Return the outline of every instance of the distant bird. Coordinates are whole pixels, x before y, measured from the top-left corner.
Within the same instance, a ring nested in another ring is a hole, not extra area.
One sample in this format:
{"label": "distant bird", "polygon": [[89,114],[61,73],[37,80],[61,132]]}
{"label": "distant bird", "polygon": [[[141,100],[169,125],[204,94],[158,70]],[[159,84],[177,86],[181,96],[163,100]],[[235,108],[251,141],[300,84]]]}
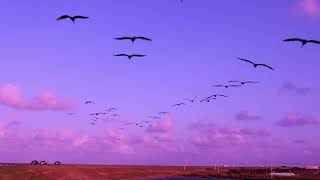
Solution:
{"label": "distant bird", "polygon": [[258,83],[260,82],[248,81],[227,81],[230,83],[241,83],[239,84],[244,85],[250,83]]}
{"label": "distant bird", "polygon": [[77,114],[75,113],[67,113],[67,115],[71,116]]}
{"label": "distant bird", "polygon": [[211,87],[222,87],[226,88],[233,87],[240,87],[240,85],[214,85]]}
{"label": "distant bird", "polygon": [[128,57],[129,60],[131,60],[131,58],[136,57],[144,57],[147,55],[135,54],[130,54],[132,55],[124,54],[117,54],[113,56],[124,56]]}
{"label": "distant bird", "polygon": [[197,97],[196,96],[192,99],[185,99],[185,100],[190,102],[193,103]]}
{"label": "distant bird", "polygon": [[105,111],[109,111],[118,110],[116,108],[110,108]]}
{"label": "distant bird", "polygon": [[162,119],[160,117],[154,116],[149,116],[149,118],[156,119]]}
{"label": "distant bird", "polygon": [[98,112],[100,113],[95,113],[89,114],[91,116],[96,115],[94,116],[102,115],[100,114],[104,115],[107,113]]}
{"label": "distant bird", "polygon": [[172,107],[184,105],[187,105],[184,103],[179,103],[172,105]]}
{"label": "distant bird", "polygon": [[200,103],[203,102],[210,102],[212,100],[216,100],[216,98],[211,98],[213,97],[210,98],[206,98],[201,100]]}
{"label": "distant bird", "polygon": [[85,104],[94,104],[94,102],[92,101],[86,101]]}
{"label": "distant bird", "polygon": [[135,36],[131,37],[123,37],[115,38],[113,39],[120,40],[131,40],[132,44],[133,42],[134,44],[135,40],[140,39],[140,40],[153,41],[149,38],[148,38],[141,36]]}
{"label": "distant bird", "polygon": [[283,40],[285,42],[292,42],[296,41],[297,42],[301,42],[302,44],[301,48],[302,47],[304,47],[307,43],[311,43],[320,44],[320,41],[314,40],[309,40],[297,38],[291,38]]}
{"label": "distant bird", "polygon": [[216,94],[212,95],[204,99],[206,99],[215,98],[219,96],[222,97],[227,97],[229,96],[219,94]]}
{"label": "distant bird", "polygon": [[164,115],[169,114],[169,112],[160,112],[157,114]]}
{"label": "distant bird", "polygon": [[272,67],[265,64],[257,64],[249,60],[241,58],[238,58],[239,60],[247,62],[251,64],[256,68],[259,66],[266,67],[272,70],[274,70]]}
{"label": "distant bird", "polygon": [[82,16],[75,16],[63,15],[59,17],[58,16],[57,21],[59,21],[69,18],[74,24],[75,22],[75,20],[78,19],[87,19],[90,17]]}

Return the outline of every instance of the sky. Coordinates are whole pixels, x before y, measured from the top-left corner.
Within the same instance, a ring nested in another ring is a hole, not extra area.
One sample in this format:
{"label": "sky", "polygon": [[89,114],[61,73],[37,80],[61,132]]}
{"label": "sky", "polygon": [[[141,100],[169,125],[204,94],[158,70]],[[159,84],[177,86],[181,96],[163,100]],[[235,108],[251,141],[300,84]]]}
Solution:
{"label": "sky", "polygon": [[[302,166],[320,164],[319,120],[320,90],[319,69],[319,44],[308,44],[302,48],[298,42],[282,42],[287,38],[320,39],[318,32],[320,25],[320,0],[264,0],[258,2],[254,0],[186,0],[182,3],[178,0],[135,0],[47,1],[33,0],[32,3],[19,0],[3,0],[0,7],[0,14],[2,18],[0,52],[0,162],[30,162],[35,159],[51,162],[58,160],[64,163],[87,164],[166,165],[223,165],[279,165]],[[211,85],[224,84],[231,80],[260,82],[235,88],[215,88]],[[120,116],[100,115],[95,125],[91,126],[90,113],[102,112],[114,106]],[[58,17],[65,14],[89,16],[89,19],[78,20],[73,24],[70,20],[56,21]],[[153,41],[117,41],[113,39],[122,36],[147,36]],[[258,63],[265,63],[276,69],[256,68],[236,58],[246,58]],[[119,53],[132,53],[147,54],[142,58],[133,58],[130,62],[128,58],[112,56]],[[206,103],[198,101],[215,93],[228,95]],[[148,116],[158,116],[161,111],[171,112],[157,120],[153,120]],[[149,121],[143,128],[126,123]],[[177,107],[170,107],[182,101],[188,105]],[[196,97],[196,102],[192,103],[184,99]],[[91,99],[95,104],[84,104]],[[67,113],[76,113],[70,117]]]}

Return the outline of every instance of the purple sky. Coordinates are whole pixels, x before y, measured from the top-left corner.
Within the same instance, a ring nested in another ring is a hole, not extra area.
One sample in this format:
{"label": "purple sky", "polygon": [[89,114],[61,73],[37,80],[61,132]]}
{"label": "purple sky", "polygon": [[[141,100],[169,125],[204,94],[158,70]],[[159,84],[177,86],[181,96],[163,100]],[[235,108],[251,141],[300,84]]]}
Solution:
{"label": "purple sky", "polygon": [[[122,0],[66,1],[58,0],[50,2],[37,0],[32,1],[4,0],[0,7],[1,24],[0,109],[0,161],[15,162],[29,162],[34,159],[52,161],[59,160],[65,163],[135,164],[180,165],[186,160],[189,165],[233,164],[240,165],[305,165],[320,164],[319,121],[319,94],[320,84],[319,75],[319,45],[309,44],[302,49],[298,43],[283,43],[282,39],[294,37],[319,40],[320,16],[320,0],[266,0],[262,1],[248,0],[243,1],[229,0],[185,0],[182,5],[179,0]],[[171,105],[196,96],[203,98],[214,93],[222,93],[231,97],[218,99],[209,103],[196,103],[173,109]],[[91,127],[88,114],[102,111],[109,107],[117,107],[120,117],[112,118],[106,116]],[[161,111],[169,111],[170,115],[143,128],[124,126],[126,122],[149,120],[148,116],[154,116]],[[211,85],[224,83],[230,80],[252,80],[261,82],[232,89],[212,88]],[[129,41],[114,41],[114,37],[140,35],[152,38],[152,42],[137,41],[133,46]],[[255,69],[247,63],[239,61],[238,56],[274,66],[275,71],[262,68]],[[80,20],[73,24],[69,20],[57,22],[56,18],[64,14],[90,16],[88,20]],[[140,53],[148,56],[130,61],[123,57],[112,57],[117,53]],[[86,100],[93,100],[95,105],[83,105]],[[76,112],[75,116],[66,116],[67,112]]]}

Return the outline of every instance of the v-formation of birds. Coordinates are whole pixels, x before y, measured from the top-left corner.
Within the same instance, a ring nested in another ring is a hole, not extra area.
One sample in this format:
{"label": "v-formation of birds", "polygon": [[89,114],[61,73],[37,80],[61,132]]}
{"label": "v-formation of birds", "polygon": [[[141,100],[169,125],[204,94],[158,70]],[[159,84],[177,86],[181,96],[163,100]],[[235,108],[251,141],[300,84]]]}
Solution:
{"label": "v-formation of birds", "polygon": [[[116,108],[109,108],[102,112],[98,112],[89,114],[89,116],[92,116],[91,119],[92,120],[91,125],[95,125],[97,120],[99,119],[98,116],[103,115],[108,115],[111,117],[118,117],[119,115],[113,112],[117,110]],[[211,86],[218,88],[220,87],[225,88],[240,87],[246,84],[255,84],[260,82],[252,81],[239,81],[233,80],[226,83],[228,84],[220,84]],[[121,37],[117,37],[113,39],[120,41],[130,41],[133,45],[137,40],[146,41],[152,41],[152,39],[142,36],[125,36]],[[255,68],[266,68],[270,70],[274,70],[274,68],[269,65],[262,63],[256,63],[251,60],[242,58],[236,58],[239,60],[250,64]],[[285,42],[300,42],[302,47],[309,43],[320,44],[320,41],[314,40],[310,40],[298,38],[291,38],[282,40]],[[63,15],[59,17],[58,16],[57,21],[68,19],[74,23],[78,19],[87,19],[90,17],[77,15],[77,16]],[[126,57],[130,60],[133,58],[138,58],[145,57],[145,54],[132,54],[120,53],[113,56],[120,57]],[[219,97],[230,97],[222,94],[215,94],[207,97],[198,101],[201,103],[206,102],[210,102],[211,100],[215,100]],[[138,122],[130,122],[125,125],[133,125],[139,127],[145,127],[145,125],[153,121],[145,120]],[[162,116],[170,114],[168,111],[162,111],[157,114],[161,116],[149,116],[150,119],[156,120],[161,120]],[[172,108],[188,105],[184,102],[180,102],[172,105]],[[191,99],[183,99],[191,103],[196,102],[197,96],[196,96]],[[95,102],[91,101],[86,101],[84,104],[86,105],[95,104]],[[68,117],[74,115],[77,113],[67,113]],[[120,136],[117,140],[121,140]],[[125,128],[119,128],[122,130]],[[181,0],[182,4],[183,0]]]}

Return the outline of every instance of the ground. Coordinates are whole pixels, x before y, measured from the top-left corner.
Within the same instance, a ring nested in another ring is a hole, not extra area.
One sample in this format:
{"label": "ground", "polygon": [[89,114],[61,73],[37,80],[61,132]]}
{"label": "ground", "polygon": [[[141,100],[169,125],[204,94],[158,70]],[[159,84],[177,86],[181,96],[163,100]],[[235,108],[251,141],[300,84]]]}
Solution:
{"label": "ground", "polygon": [[[139,180],[149,178],[179,177],[201,177],[205,178],[212,177],[224,177],[232,179],[271,179],[269,174],[270,168],[243,168],[221,167],[217,168],[211,167],[186,167],[186,171],[181,167],[147,166],[115,166],[93,165],[63,165],[59,166],[51,165],[38,165],[34,166],[28,165],[22,165],[10,165],[0,166],[0,180],[92,180]],[[290,171],[298,175],[293,179],[320,179],[320,175],[318,175],[318,171],[295,168],[291,168]],[[274,179],[285,179],[283,178],[271,177]]]}

